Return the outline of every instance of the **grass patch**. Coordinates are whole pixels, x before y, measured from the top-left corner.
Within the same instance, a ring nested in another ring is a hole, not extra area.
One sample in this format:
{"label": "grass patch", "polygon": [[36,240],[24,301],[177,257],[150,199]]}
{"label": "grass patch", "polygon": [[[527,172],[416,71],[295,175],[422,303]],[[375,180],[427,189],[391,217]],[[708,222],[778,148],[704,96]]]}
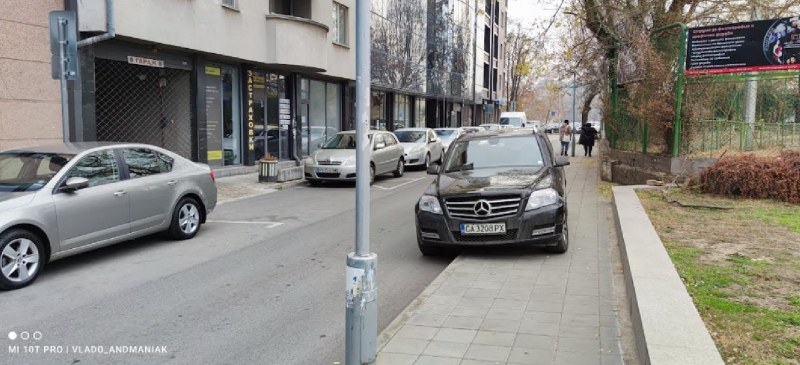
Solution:
{"label": "grass patch", "polygon": [[610,200],[612,197],[612,187],[618,185],[616,184],[605,182],[599,182],[597,186],[598,194],[603,197]]}
{"label": "grass patch", "polygon": [[[671,189],[667,197],[660,190],[642,190],[638,193],[676,268],[727,364],[775,364],[800,365],[800,293],[796,283],[800,282],[800,207],[768,201],[722,198],[700,194],[680,189]],[[726,210],[699,208],[687,208],[671,202],[676,200],[686,204],[734,208]]]}

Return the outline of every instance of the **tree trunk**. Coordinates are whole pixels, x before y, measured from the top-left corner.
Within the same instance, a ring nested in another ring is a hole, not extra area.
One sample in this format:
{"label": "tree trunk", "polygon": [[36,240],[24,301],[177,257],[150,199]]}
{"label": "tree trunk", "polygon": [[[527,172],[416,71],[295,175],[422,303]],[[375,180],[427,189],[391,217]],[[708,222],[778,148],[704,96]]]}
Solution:
{"label": "tree trunk", "polygon": [[584,101],[581,112],[581,117],[582,125],[588,123],[588,116],[591,110],[591,105],[597,94],[597,91],[590,91],[584,96]]}

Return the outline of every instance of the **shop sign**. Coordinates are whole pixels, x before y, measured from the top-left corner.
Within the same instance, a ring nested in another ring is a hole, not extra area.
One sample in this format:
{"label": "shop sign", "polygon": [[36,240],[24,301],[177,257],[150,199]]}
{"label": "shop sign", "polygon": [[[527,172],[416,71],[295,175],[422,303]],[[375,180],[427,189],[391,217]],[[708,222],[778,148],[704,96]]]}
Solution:
{"label": "shop sign", "polygon": [[254,76],[252,70],[247,70],[247,114],[248,146],[248,151],[255,151],[255,144],[254,140],[255,136],[255,126],[254,103],[253,91],[254,89]]}
{"label": "shop sign", "polygon": [[132,56],[127,56],[127,60],[129,64],[144,66],[148,67],[163,68],[165,67],[165,63],[163,60],[159,60],[140,57]]}

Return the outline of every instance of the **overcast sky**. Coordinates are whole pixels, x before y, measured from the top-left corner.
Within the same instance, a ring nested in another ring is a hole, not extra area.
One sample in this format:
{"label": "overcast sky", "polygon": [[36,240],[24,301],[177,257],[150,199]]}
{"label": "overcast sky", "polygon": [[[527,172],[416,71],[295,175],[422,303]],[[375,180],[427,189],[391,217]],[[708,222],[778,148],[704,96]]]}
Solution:
{"label": "overcast sky", "polygon": [[530,23],[538,20],[551,18],[555,12],[560,2],[559,0],[509,0],[508,5],[508,15],[510,19],[514,19],[522,21],[524,23]]}

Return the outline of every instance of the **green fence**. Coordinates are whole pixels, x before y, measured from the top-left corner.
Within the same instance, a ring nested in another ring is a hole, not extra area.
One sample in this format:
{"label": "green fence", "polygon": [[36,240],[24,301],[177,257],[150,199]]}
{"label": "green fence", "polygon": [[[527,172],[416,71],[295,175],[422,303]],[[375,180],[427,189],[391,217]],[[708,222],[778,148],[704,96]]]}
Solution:
{"label": "green fence", "polygon": [[[651,37],[652,48],[646,57],[662,59],[668,62],[646,64],[647,74],[642,80],[621,85],[616,84],[616,74],[609,75],[612,92],[610,100],[610,114],[606,121],[606,133],[612,148],[658,155],[691,155],[717,157],[726,151],[754,151],[778,149],[800,149],[800,71],[691,77],[684,76],[686,28],[680,23],[654,31]],[[749,105],[755,105],[754,118],[746,124],[747,95],[752,99]],[[747,93],[748,85],[756,91]]]}

